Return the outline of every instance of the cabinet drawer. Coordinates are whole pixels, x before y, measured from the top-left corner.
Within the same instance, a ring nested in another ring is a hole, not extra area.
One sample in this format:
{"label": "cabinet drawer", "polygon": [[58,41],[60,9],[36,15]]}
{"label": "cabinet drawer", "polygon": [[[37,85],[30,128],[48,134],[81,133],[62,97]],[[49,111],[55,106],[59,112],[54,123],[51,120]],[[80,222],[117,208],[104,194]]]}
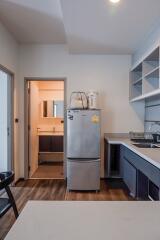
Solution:
{"label": "cabinet drawer", "polygon": [[160,170],[148,162],[144,159],[140,157],[136,154],[134,153],[130,150],[126,148],[124,153],[124,157],[139,170],[144,174],[155,184],[159,187],[160,187]]}

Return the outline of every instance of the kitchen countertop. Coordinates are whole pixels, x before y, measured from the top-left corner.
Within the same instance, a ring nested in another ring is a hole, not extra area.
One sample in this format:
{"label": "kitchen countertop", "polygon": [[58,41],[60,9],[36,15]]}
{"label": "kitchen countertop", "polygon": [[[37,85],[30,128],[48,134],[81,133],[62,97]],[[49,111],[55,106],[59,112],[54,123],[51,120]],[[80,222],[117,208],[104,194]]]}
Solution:
{"label": "kitchen countertop", "polygon": [[160,149],[158,148],[139,148],[133,145],[134,142],[131,141],[128,134],[114,134],[106,133],[105,132],[104,137],[108,142],[110,144],[121,144],[125,146],[132,151],[138,155],[152,164],[160,169]]}
{"label": "kitchen countertop", "polygon": [[60,201],[29,201],[24,208],[13,226],[5,238],[7,240],[23,240],[33,239],[42,240],[52,240],[50,239],[59,240],[85,240],[87,239],[98,240],[96,239],[119,240],[160,240],[160,229],[159,225],[160,219],[160,202],[138,201],[124,201],[120,202],[112,201],[102,201],[98,202],[92,201],[66,201],[68,202]]}
{"label": "kitchen countertop", "polygon": [[63,136],[64,134],[64,132],[60,131],[55,131],[57,132],[53,131],[39,131],[38,134],[38,136]]}

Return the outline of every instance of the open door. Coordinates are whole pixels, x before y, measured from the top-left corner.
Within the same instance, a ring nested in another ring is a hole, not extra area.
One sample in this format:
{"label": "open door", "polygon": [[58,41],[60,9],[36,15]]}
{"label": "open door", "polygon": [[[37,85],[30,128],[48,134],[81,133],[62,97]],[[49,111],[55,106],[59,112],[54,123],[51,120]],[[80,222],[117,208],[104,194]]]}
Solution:
{"label": "open door", "polygon": [[25,178],[38,179],[64,179],[64,168],[66,168],[65,159],[64,155],[65,155],[64,125],[65,99],[65,92],[64,79],[60,80],[54,79],[49,80],[35,79],[30,79],[26,79],[25,90],[25,106],[27,107],[25,111],[25,131],[26,135],[25,140],[25,154],[26,158],[25,165]]}
{"label": "open door", "polygon": [[35,81],[33,81],[28,83],[28,101],[29,99],[28,106],[28,119],[29,127],[28,125],[29,132],[28,130],[29,137],[28,135],[29,149],[29,177],[31,177],[38,167],[38,147],[39,149],[38,142],[37,128],[38,124],[38,111],[39,107],[38,102],[39,98],[38,83]]}
{"label": "open door", "polygon": [[5,171],[13,170],[13,128],[12,123],[13,121],[12,116],[13,118],[12,109],[13,104],[12,93],[12,75],[0,69],[0,107],[1,111],[0,118],[0,131],[1,135],[0,140],[0,172]]}

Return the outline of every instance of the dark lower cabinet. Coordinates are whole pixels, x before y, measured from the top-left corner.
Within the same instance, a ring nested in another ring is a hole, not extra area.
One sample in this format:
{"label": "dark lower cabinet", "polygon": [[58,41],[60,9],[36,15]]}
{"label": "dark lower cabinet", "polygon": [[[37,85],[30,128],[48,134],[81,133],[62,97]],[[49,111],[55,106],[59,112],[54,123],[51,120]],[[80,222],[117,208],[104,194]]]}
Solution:
{"label": "dark lower cabinet", "polygon": [[39,136],[39,152],[50,152],[52,144],[52,137],[50,136]]}
{"label": "dark lower cabinet", "polygon": [[123,164],[123,180],[124,182],[127,186],[129,190],[130,194],[132,197],[136,197],[136,187],[137,175],[136,168],[129,163],[126,159],[124,159]]}
{"label": "dark lower cabinet", "polygon": [[105,177],[109,178],[116,177],[120,177],[122,178],[130,193],[130,195],[139,200],[160,200],[160,169],[155,166],[135,153],[125,146],[121,145],[111,144],[105,139],[105,149],[104,153],[105,169]]}
{"label": "dark lower cabinet", "polygon": [[109,168],[110,176],[113,177],[120,177],[120,145],[118,144],[112,144],[110,147],[110,170]]}
{"label": "dark lower cabinet", "polygon": [[137,170],[137,199],[140,200],[149,200],[148,191],[148,187],[149,181],[147,177],[140,171]]}
{"label": "dark lower cabinet", "polygon": [[123,167],[124,155],[125,148],[122,144],[120,147],[120,175],[122,179],[124,175],[124,168]]}
{"label": "dark lower cabinet", "polygon": [[53,136],[52,139],[51,152],[63,152],[63,136]]}
{"label": "dark lower cabinet", "polygon": [[110,178],[121,178],[121,172],[120,165],[121,167],[120,161],[120,157],[121,145],[119,144],[108,144],[108,143],[105,139],[104,142],[104,163],[105,177]]}
{"label": "dark lower cabinet", "polygon": [[159,193],[159,189],[153,182],[149,181],[149,187],[148,192],[149,190],[148,195],[149,199],[156,201],[159,201],[160,200]]}
{"label": "dark lower cabinet", "polygon": [[130,150],[126,147],[125,148],[121,153],[121,165],[122,177],[124,182],[127,186],[130,192],[130,195],[140,200],[160,200],[160,170],[156,167]]}
{"label": "dark lower cabinet", "polygon": [[63,152],[63,136],[39,136],[39,152]]}
{"label": "dark lower cabinet", "polygon": [[159,199],[159,187],[155,185],[152,181],[150,181],[148,177],[144,175],[141,171],[137,171],[137,199],[140,200],[151,200],[158,201]]}

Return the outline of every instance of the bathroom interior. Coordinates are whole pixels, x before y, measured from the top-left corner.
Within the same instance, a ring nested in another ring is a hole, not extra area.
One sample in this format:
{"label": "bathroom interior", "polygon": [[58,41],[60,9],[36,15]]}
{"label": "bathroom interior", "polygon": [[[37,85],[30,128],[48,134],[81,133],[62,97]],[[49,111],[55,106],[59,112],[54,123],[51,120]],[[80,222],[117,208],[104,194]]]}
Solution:
{"label": "bathroom interior", "polygon": [[63,162],[64,154],[63,150],[64,128],[64,81],[58,80],[48,81],[44,79],[43,81],[32,80],[28,82],[28,94],[29,94],[28,98],[29,102],[28,107],[28,120],[29,124],[28,139],[29,144],[28,148],[29,156],[29,178],[34,179],[63,179]]}

